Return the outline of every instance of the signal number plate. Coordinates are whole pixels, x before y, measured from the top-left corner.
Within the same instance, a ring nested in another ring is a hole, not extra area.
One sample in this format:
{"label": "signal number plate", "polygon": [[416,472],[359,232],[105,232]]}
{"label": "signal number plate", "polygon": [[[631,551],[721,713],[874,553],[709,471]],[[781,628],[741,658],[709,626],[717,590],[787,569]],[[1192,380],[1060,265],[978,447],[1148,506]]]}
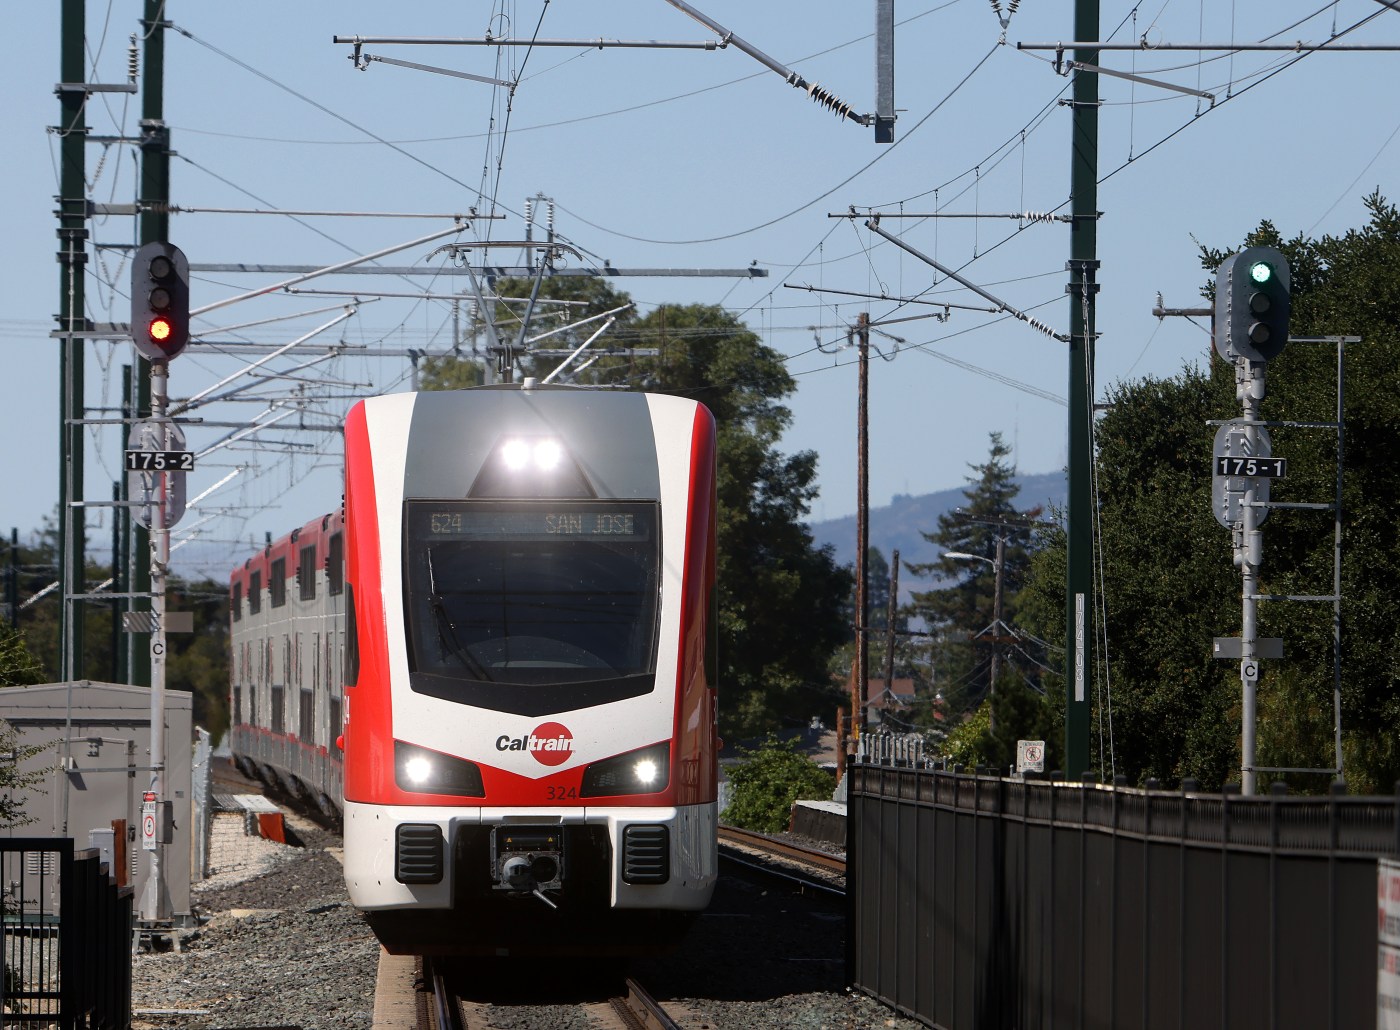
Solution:
{"label": "signal number plate", "polygon": [[195,467],[193,451],[159,451],[125,450],[125,466],[128,471],[146,472],[151,471],[192,471]]}

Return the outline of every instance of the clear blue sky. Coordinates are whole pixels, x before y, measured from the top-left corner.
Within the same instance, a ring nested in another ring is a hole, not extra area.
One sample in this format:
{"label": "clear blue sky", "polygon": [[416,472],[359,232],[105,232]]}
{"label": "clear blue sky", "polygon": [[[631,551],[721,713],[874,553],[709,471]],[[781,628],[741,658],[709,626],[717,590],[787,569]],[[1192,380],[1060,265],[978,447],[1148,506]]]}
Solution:
{"label": "clear blue sky", "polygon": [[[592,259],[627,267],[767,267],[767,280],[635,279],[617,282],[645,310],[663,301],[725,304],[786,357],[798,384],[784,449],[818,451],[822,482],[815,520],[855,510],[856,370],[844,328],[864,309],[880,320],[930,310],[784,288],[793,284],[978,305],[983,302],[884,241],[830,214],[850,207],[993,214],[1059,209],[1070,191],[1068,83],[1045,53],[1018,52],[1014,43],[1071,40],[1073,3],[1025,0],[1004,32],[987,0],[898,0],[896,146],[877,146],[870,130],[839,120],[734,47],[722,51],[368,46],[371,53],[521,82],[512,101],[491,85],[380,64],[356,72],[334,35],[704,40],[714,35],[662,0],[521,0],[517,3],[170,2],[167,41],[166,116],[173,133],[172,200],[185,207],[438,212],[494,209],[507,217],[480,229],[495,239],[520,239],[525,198],[541,193],[557,200],[557,231]],[[1286,235],[1340,233],[1362,223],[1364,193],[1400,196],[1400,55],[1158,52],[1104,52],[1103,65],[1217,94],[1217,103],[1122,80],[1102,78],[1098,390],[1126,377],[1169,376],[1202,359],[1209,341],[1200,327],[1150,315],[1157,290],[1172,307],[1200,305],[1197,242],[1226,247],[1267,217]],[[955,309],[946,324],[930,319],[887,325],[871,370],[871,502],[959,485],[999,430],[1025,473],[1056,471],[1066,462],[1066,407],[1066,348],[1014,319]],[[47,337],[60,297],[52,212],[57,172],[59,4],[37,6],[3,71],[6,151],[1,335],[5,348],[2,528],[35,529],[58,499],[58,346]],[[267,443],[212,453],[188,483],[191,499],[242,468],[181,524],[202,522],[199,569],[218,575],[266,532],[281,533],[339,502],[338,439],[297,428],[297,414],[255,437]],[[1400,15],[1372,0],[1104,3],[1102,38],[1159,42],[1320,41],[1369,17],[1347,42],[1400,42]],[[696,7],[861,111],[874,110],[873,2],[697,0]],[[914,246],[1062,332],[1067,328],[1067,229],[1000,219],[885,222]],[[437,222],[180,213],[170,234],[194,262],[330,263],[426,235]],[[310,423],[332,422],[355,394],[407,389],[409,362],[353,354],[242,394],[306,392]],[[381,299],[319,338],[367,347],[444,349],[452,331],[445,303]],[[172,365],[171,395],[185,398],[222,380],[247,361],[219,354],[216,341],[286,342],[332,316],[323,314],[246,330],[213,331]],[[123,82],[140,0],[88,0],[92,81]],[[89,265],[88,308],[93,321],[127,321],[127,270],[120,251],[105,250]],[[129,204],[136,188],[131,147],[88,148],[91,199]],[[341,302],[337,298],[274,296],[213,311],[201,324],[206,331]],[[87,404],[113,407],[129,343],[88,348]],[[96,134],[135,134],[140,101],[112,93],[93,96],[87,117]],[[86,495],[106,499],[121,459],[114,431],[90,434]],[[196,307],[274,282],[270,276],[198,274],[192,287]],[[113,216],[92,224],[97,242],[131,243],[135,221]],[[201,408],[209,421],[246,421],[266,406],[242,401]],[[411,290],[402,280],[355,277],[307,286]],[[232,430],[191,426],[190,445],[199,451]],[[387,260],[426,263],[432,243]],[[93,515],[94,546],[107,540],[104,515]],[[266,365],[283,373],[307,355]]]}

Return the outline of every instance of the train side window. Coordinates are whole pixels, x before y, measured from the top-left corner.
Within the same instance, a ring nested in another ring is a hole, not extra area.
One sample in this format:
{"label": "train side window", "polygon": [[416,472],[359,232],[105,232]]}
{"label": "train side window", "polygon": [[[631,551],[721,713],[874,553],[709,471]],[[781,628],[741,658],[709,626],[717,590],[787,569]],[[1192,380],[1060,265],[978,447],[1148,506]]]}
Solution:
{"label": "train side window", "polygon": [[233,688],[233,706],[232,721],[235,726],[242,724],[242,689],[238,687]]}
{"label": "train side window", "polygon": [[297,577],[299,588],[299,598],[303,601],[314,600],[316,596],[316,576],[315,545],[310,545],[300,549]]}
{"label": "train side window", "polygon": [[346,686],[356,686],[358,679],[359,661],[357,625],[353,586],[347,586],[345,623],[346,629],[346,639],[344,659],[344,677]]}
{"label": "train side window", "polygon": [[232,618],[235,622],[240,621],[242,617],[242,595],[243,587],[241,579],[233,585],[230,603]]}
{"label": "train side window", "polygon": [[271,730],[275,733],[280,734],[284,732],[285,725],[284,716],[284,687],[275,685],[271,689]]}
{"label": "train side window", "polygon": [[308,743],[314,743],[313,721],[314,709],[314,695],[312,690],[303,688],[300,692],[298,735],[300,739]]}
{"label": "train side window", "polygon": [[280,607],[286,605],[286,557],[280,557],[273,560],[270,567],[268,584],[270,603],[272,607]]}
{"label": "train side window", "polygon": [[330,537],[327,558],[328,592],[332,595],[340,595],[344,588],[344,550],[343,533],[337,532]]}
{"label": "train side window", "polygon": [[342,698],[333,695],[329,700],[329,724],[330,738],[332,742],[342,731]]}
{"label": "train side window", "polygon": [[262,574],[259,570],[251,572],[249,579],[248,600],[250,614],[256,614],[260,612],[261,606],[262,580]]}

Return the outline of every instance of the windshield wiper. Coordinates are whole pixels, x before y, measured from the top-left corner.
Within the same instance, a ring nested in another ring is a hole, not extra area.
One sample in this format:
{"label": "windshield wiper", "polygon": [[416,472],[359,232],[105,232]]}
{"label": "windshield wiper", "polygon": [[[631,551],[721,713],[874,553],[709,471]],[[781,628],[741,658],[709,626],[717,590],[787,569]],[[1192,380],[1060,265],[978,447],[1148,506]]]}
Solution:
{"label": "windshield wiper", "polygon": [[439,642],[445,654],[451,652],[477,679],[488,682],[495,682],[483,664],[461,643],[457,635],[456,628],[447,611],[441,594],[437,591],[433,563],[433,553],[430,547],[427,552],[427,561],[429,577],[429,599],[437,629]]}

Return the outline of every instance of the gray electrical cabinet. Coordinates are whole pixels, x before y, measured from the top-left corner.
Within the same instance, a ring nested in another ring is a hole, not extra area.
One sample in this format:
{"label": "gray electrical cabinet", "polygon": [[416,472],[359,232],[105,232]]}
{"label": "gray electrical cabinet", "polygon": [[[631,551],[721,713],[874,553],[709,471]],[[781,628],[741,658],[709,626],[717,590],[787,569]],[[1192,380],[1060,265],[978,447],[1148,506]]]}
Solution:
{"label": "gray electrical cabinet", "polygon": [[[41,771],[44,779],[23,798],[23,809],[32,822],[0,831],[8,837],[72,837],[78,849],[100,847],[105,857],[125,854],[126,882],[134,885],[138,906],[149,871],[151,852],[143,850],[140,833],[143,797],[151,781],[150,689],[84,680],[80,681],[0,689],[0,716],[14,728],[19,746],[48,745],[43,751],[20,762],[20,772]],[[170,841],[163,850],[162,867],[169,895],[171,915],[177,924],[189,923],[193,813],[191,784],[193,747],[192,694],[169,689],[165,693],[166,758],[165,797],[170,803]],[[24,869],[29,896],[37,897],[41,882],[57,870]],[[114,840],[114,823],[125,822],[125,845]]]}

